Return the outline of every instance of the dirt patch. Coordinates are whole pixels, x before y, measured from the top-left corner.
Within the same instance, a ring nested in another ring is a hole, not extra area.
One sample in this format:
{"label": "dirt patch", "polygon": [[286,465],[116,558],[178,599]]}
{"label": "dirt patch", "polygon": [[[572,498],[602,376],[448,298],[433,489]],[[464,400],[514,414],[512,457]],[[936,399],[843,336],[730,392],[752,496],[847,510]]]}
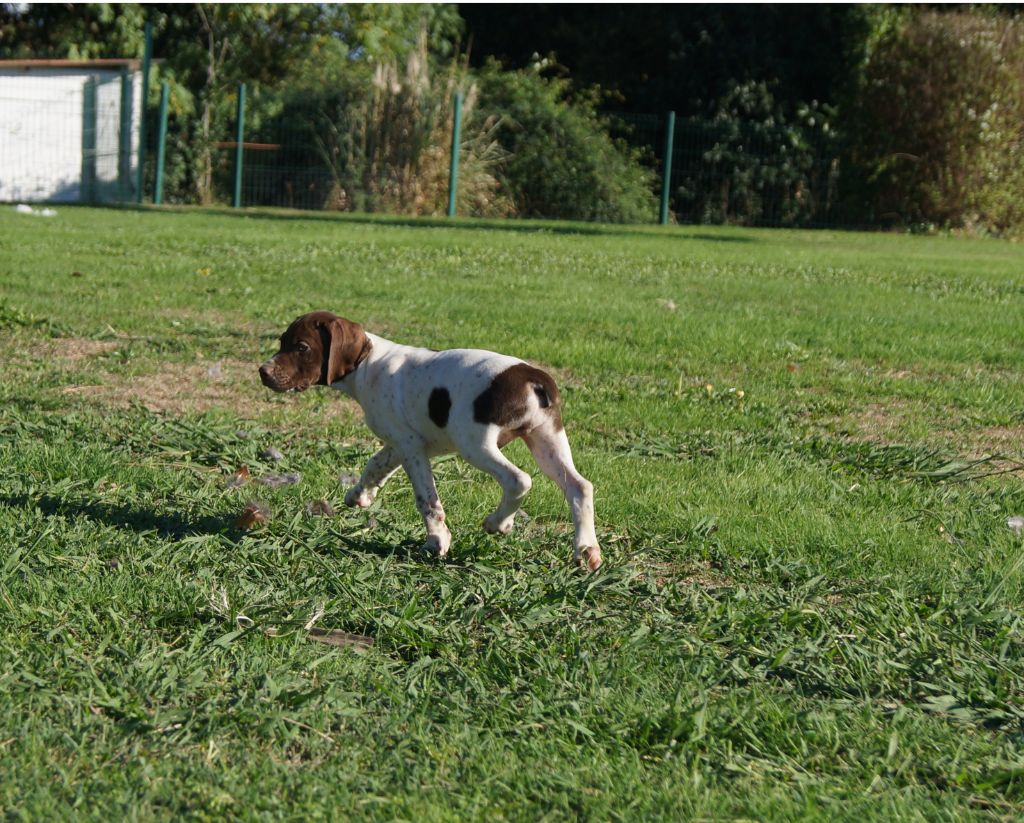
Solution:
{"label": "dirt patch", "polygon": [[872,403],[861,409],[841,417],[826,421],[831,428],[840,428],[848,430],[853,439],[875,442],[892,442],[894,436],[902,431],[904,427],[913,416],[912,404],[904,400],[894,399],[883,403]]}
{"label": "dirt patch", "polygon": [[968,432],[942,432],[943,439],[952,442],[962,442],[968,457],[979,458],[985,455],[999,455],[1019,459],[1024,458],[1024,425],[1018,426],[994,426]]}
{"label": "dirt patch", "polygon": [[[246,417],[258,416],[282,410],[284,404],[302,402],[296,397],[274,394],[260,384],[254,363],[246,361],[223,359],[215,362],[202,361],[190,364],[169,363],[158,372],[132,376],[108,374],[102,383],[69,386],[62,389],[62,394],[83,396],[116,407],[127,407],[138,402],[153,412],[200,412],[218,409],[230,411]],[[330,392],[317,415],[318,420],[331,419],[351,420],[358,415],[358,406],[339,392]]]}
{"label": "dirt patch", "polygon": [[[1019,459],[1024,453],[1024,426],[992,426],[981,428],[970,428],[966,421],[964,427],[957,429],[948,428],[950,421],[955,423],[957,415],[951,411],[943,417],[943,408],[933,408],[928,411],[928,421],[934,426],[923,439],[927,442],[947,447],[968,458],[979,458],[986,455],[1001,455]],[[909,401],[895,399],[882,403],[873,403],[841,417],[834,417],[825,421],[826,428],[833,431],[840,430],[846,432],[852,440],[882,444],[889,444],[905,441],[908,427],[921,421],[921,410]]]}
{"label": "dirt patch", "polygon": [[40,343],[32,347],[31,352],[33,359],[67,361],[72,362],[111,352],[124,345],[124,341],[116,340],[95,340],[83,338],[72,338],[59,338]]}
{"label": "dirt patch", "polygon": [[541,369],[547,373],[554,379],[556,384],[560,389],[565,388],[579,389],[585,385],[583,381],[577,378],[569,368],[555,367],[542,362],[530,360],[531,364]]}
{"label": "dirt patch", "polygon": [[650,569],[658,586],[664,586],[670,583],[675,583],[685,586],[698,587],[709,590],[729,587],[735,584],[732,578],[715,572],[708,563],[704,562],[693,564],[688,564],[684,567],[670,562],[659,562],[651,565]]}

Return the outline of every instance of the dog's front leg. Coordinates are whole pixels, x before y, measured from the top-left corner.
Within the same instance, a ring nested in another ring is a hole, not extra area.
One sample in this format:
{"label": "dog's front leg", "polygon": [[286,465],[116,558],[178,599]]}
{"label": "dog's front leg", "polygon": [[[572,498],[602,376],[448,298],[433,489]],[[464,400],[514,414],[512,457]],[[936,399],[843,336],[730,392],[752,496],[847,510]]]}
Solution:
{"label": "dog's front leg", "polygon": [[375,454],[369,461],[356,485],[346,493],[344,500],[346,505],[366,508],[371,505],[380,489],[401,464],[401,460],[397,450],[387,444]]}
{"label": "dog's front leg", "polygon": [[423,547],[427,551],[436,553],[441,559],[447,554],[451,540],[451,534],[445,523],[445,514],[437,493],[436,487],[429,460],[423,452],[403,454],[402,465],[408,475],[415,494],[417,507],[422,516],[427,533],[427,539]]}

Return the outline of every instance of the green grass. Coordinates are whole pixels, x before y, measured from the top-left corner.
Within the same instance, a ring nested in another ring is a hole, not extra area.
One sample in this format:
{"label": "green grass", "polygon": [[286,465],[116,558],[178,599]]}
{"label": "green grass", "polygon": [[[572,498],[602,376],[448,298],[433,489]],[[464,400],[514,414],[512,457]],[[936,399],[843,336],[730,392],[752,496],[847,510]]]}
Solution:
{"label": "green grass", "polygon": [[[274,213],[108,211],[66,208],[52,221],[32,218],[0,208],[0,803],[7,819],[705,820],[1011,820],[1024,816],[1024,545],[1006,519],[1024,513],[1024,249],[1006,243],[903,236],[695,228],[603,228],[569,224],[404,221]],[[595,576],[572,569],[568,507],[516,443],[508,453],[536,477],[521,528],[504,539],[483,534],[478,525],[498,498],[498,485],[454,458],[435,466],[454,539],[448,563],[421,555],[422,531],[405,477],[396,477],[368,513],[344,510],[339,475],[356,473],[376,446],[347,398],[321,390],[283,398],[263,390],[254,371],[291,318],[315,308],[332,309],[402,343],[499,349],[547,366],[558,376],[577,464],[593,482],[606,566]],[[373,636],[365,652],[310,641],[304,626],[315,616],[317,626]],[[299,472],[298,485],[228,487],[228,476],[243,464],[254,476]],[[269,526],[241,533],[234,521],[252,499],[272,510]],[[324,498],[339,510],[333,519],[306,517],[303,505]],[[259,457],[271,445],[286,455],[278,465]]]}

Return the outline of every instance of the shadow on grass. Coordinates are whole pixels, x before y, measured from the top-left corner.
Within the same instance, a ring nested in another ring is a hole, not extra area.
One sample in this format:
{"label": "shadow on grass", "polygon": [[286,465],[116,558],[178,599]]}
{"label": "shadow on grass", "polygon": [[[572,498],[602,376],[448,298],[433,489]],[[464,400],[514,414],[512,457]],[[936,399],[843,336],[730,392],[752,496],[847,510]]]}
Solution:
{"label": "shadow on grass", "polygon": [[[75,520],[83,517],[95,522],[138,533],[153,532],[161,538],[177,540],[196,535],[219,535],[236,544],[245,537],[266,534],[265,530],[245,531],[236,525],[238,511],[217,515],[189,517],[179,512],[159,514],[150,509],[84,500],[71,500],[44,494],[37,497],[21,495],[0,495],[0,504],[15,508],[37,508],[47,517],[59,516]],[[346,534],[344,528],[336,526],[330,529],[331,538],[337,542],[335,550],[321,553],[327,556],[346,550],[375,555],[386,558],[395,557],[406,560],[429,561],[434,558],[422,549],[420,540],[397,538],[389,541],[385,535],[375,536]]]}
{"label": "shadow on grass", "polygon": [[47,494],[38,497],[18,496],[0,496],[0,503],[12,507],[28,508],[35,507],[48,517],[57,516],[72,518],[85,518],[119,528],[139,532],[155,531],[160,537],[179,539],[196,534],[223,534],[230,538],[238,539],[243,533],[233,525],[231,516],[206,516],[190,518],[178,513],[159,514],[148,509],[90,501],[62,499]]}
{"label": "shadow on grass", "polygon": [[111,205],[102,207],[116,210],[173,215],[210,214],[236,218],[277,221],[317,221],[423,229],[435,229],[440,228],[479,231],[500,231],[525,234],[552,234],[586,236],[616,236],[731,243],[762,243],[759,238],[734,235],[718,235],[706,232],[687,233],[688,226],[675,226],[661,227],[652,223],[643,225],[587,224],[565,221],[518,218],[507,219],[416,217],[345,212],[328,212],[277,210],[269,208],[237,209],[217,207]]}

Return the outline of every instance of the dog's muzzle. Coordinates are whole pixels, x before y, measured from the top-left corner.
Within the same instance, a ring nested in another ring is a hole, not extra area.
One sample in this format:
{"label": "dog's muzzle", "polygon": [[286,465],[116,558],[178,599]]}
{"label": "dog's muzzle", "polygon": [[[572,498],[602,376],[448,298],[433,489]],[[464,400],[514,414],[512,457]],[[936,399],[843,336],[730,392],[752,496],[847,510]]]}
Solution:
{"label": "dog's muzzle", "polygon": [[268,361],[259,367],[259,371],[261,382],[267,387],[276,392],[302,391],[308,386],[302,385],[298,385],[290,386],[283,383],[277,375],[273,361]]}

